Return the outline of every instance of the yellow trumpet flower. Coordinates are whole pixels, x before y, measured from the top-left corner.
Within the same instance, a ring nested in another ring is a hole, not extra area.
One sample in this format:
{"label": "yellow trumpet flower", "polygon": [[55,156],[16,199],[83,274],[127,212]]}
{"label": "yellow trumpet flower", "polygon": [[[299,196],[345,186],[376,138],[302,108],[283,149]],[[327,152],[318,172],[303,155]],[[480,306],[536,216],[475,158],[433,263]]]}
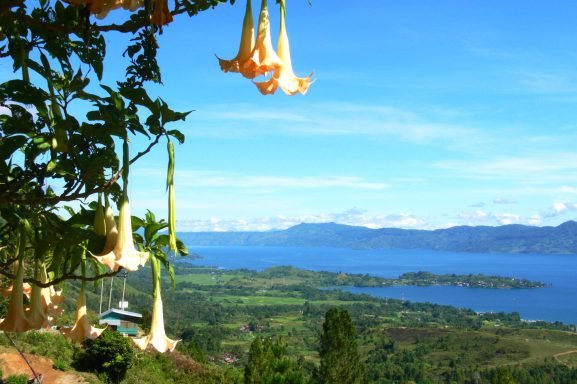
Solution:
{"label": "yellow trumpet flower", "polygon": [[258,24],[258,30],[255,45],[249,59],[240,66],[240,72],[246,77],[252,79],[260,75],[277,70],[282,65],[282,61],[274,50],[272,44],[270,32],[270,22],[266,0],[262,0]]}
{"label": "yellow trumpet flower", "polygon": [[156,25],[159,26],[165,25],[173,21],[173,17],[169,10],[167,0],[154,0],[154,10],[150,18],[151,22]]}
{"label": "yellow trumpet flower", "polygon": [[269,80],[255,83],[261,93],[265,95],[274,94],[279,87],[288,95],[294,95],[298,93],[305,94],[310,86],[311,82],[312,73],[308,76],[304,78],[300,78],[295,75],[292,68],[289,46],[289,42],[285,22],[285,1],[281,0],[281,18],[280,31],[278,43],[278,53],[283,63],[281,67],[277,69],[273,75]]}
{"label": "yellow trumpet flower", "polygon": [[[62,290],[56,292],[55,287],[51,286],[49,287],[41,289],[42,302],[43,310],[47,317],[47,322],[50,324],[57,318],[61,316],[64,310],[60,305],[64,298],[62,294]],[[48,278],[45,266],[43,266],[41,277],[41,283],[48,283]]]}
{"label": "yellow trumpet flower", "polygon": [[106,236],[106,222],[104,214],[104,210],[102,206],[102,195],[100,192],[98,195],[97,207],[95,211],[95,215],[93,227],[93,232],[101,236]]}
{"label": "yellow trumpet flower", "polygon": [[[63,0],[72,5],[83,6],[89,7],[90,13],[95,15],[98,19],[104,19],[111,10],[122,8],[132,12],[144,6],[144,0]],[[172,21],[172,15],[164,16],[164,20],[170,19],[163,24],[165,24]],[[167,1],[163,0],[164,9],[168,10]],[[151,19],[155,17],[153,12]],[[161,8],[157,4],[156,8]],[[155,23],[158,25],[163,25],[161,24]]]}
{"label": "yellow trumpet flower", "polygon": [[249,59],[254,47],[254,23],[252,13],[251,0],[247,0],[245,13],[243,23],[240,46],[237,55],[231,60],[225,60],[217,57],[219,61],[220,67],[223,72],[240,72],[240,69],[245,62]]}
{"label": "yellow trumpet flower", "polygon": [[[7,315],[0,324],[0,330],[7,332],[25,332],[33,328],[25,314],[23,299],[23,281],[24,269],[22,260],[22,256],[20,256],[18,261],[16,275],[11,296],[9,303]],[[23,252],[23,243],[20,248],[20,252]]]}
{"label": "yellow trumpet flower", "polygon": [[70,328],[63,328],[62,333],[76,343],[81,343],[86,338],[94,339],[99,336],[103,332],[105,328],[97,328],[90,325],[87,316],[85,286],[85,282],[82,281],[77,304],[77,308],[75,324]]}
{"label": "yellow trumpet flower", "polygon": [[160,286],[160,261],[156,258],[152,256],[151,260],[153,279],[153,298],[154,298],[152,314],[151,327],[149,334],[141,338],[132,339],[136,346],[142,350],[146,350],[149,344],[153,346],[158,351],[162,353],[168,351],[172,352],[180,340],[173,340],[168,338],[165,333],[163,317],[163,309]]}
{"label": "yellow trumpet flower", "polygon": [[149,252],[142,252],[135,249],[133,238],[131,216],[128,198],[123,195],[119,216],[119,224],[116,242],[112,251],[102,255],[92,256],[101,263],[107,266],[113,271],[118,271],[121,267],[129,271],[136,271],[140,266],[144,266],[149,256]]}
{"label": "yellow trumpet flower", "polygon": [[104,220],[105,221],[106,237],[105,243],[102,252],[96,255],[90,253],[95,259],[112,270],[117,267],[115,264],[116,256],[113,251],[116,245],[118,237],[118,231],[112,210],[109,204],[107,199],[105,199]]}
{"label": "yellow trumpet flower", "polygon": [[[128,179],[130,162],[129,151],[128,138],[125,136],[123,146],[123,169],[122,173],[123,183],[123,192],[120,204],[118,234],[112,250],[105,254],[94,256],[98,261],[107,266],[113,271],[123,268],[129,271],[135,271],[146,263],[149,253],[136,250],[134,244],[130,209],[128,195]],[[109,217],[107,224],[108,228],[108,221],[112,224]]]}
{"label": "yellow trumpet flower", "polygon": [[[23,293],[28,299],[30,299],[32,291],[32,286],[28,283],[23,283],[22,287]],[[11,296],[13,289],[13,284],[8,287],[0,289],[0,293],[3,297],[8,298]]]}
{"label": "yellow trumpet flower", "polygon": [[[33,329],[38,329],[46,325],[47,325],[47,315],[43,307],[41,289],[38,285],[32,285],[32,292],[30,300],[30,307],[26,310],[26,315],[29,321],[30,325]],[[37,270],[35,278],[38,279],[40,276],[40,272],[41,271]]]}
{"label": "yellow trumpet flower", "polygon": [[102,19],[106,17],[111,10],[117,9],[121,7],[123,1],[111,0],[63,0],[72,5],[82,6],[86,6],[90,11],[90,13],[96,15],[97,18]]}
{"label": "yellow trumpet flower", "polygon": [[117,270],[121,267],[129,271],[136,271],[140,266],[144,266],[149,256],[149,252],[143,252],[136,250],[133,239],[133,235],[129,202],[127,196],[123,196],[119,216],[118,238],[113,251],[116,257],[115,262],[115,268],[112,270]]}

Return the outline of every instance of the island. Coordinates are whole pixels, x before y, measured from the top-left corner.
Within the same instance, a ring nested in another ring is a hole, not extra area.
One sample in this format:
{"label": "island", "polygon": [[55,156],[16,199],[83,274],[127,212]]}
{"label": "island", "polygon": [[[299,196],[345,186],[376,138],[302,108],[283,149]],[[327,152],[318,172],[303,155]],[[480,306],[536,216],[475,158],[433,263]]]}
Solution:
{"label": "island", "polygon": [[533,288],[542,288],[548,286],[547,284],[540,282],[510,277],[496,276],[492,275],[476,274],[459,275],[455,274],[444,274],[440,275],[429,272],[419,271],[421,272],[411,272],[402,274],[398,279],[394,279],[395,283],[392,285],[413,285],[420,286],[443,285],[477,288],[495,288],[499,289],[512,288],[520,289]]}
{"label": "island", "polygon": [[[376,287],[399,286],[452,286],[489,289],[518,289],[543,288],[550,285],[541,282],[511,277],[476,274],[459,275],[455,274],[436,274],[424,271],[404,273],[397,278],[387,278],[364,274],[353,274],[341,272],[313,271],[300,269],[290,266],[276,266],[259,272],[246,269],[227,271],[213,268],[214,278],[228,285],[237,286],[243,286],[252,285],[261,287],[266,286],[301,285],[318,288],[335,287]],[[197,269],[196,273],[206,273],[206,267]],[[183,269],[188,273],[194,273],[196,268],[190,268]]]}

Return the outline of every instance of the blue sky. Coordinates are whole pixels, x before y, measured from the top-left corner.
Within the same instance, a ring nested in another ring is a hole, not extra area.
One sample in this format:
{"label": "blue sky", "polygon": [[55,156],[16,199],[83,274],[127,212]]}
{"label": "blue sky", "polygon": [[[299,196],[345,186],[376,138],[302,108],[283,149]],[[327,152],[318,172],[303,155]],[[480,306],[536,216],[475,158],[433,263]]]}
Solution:
{"label": "blue sky", "polygon": [[[316,81],[305,96],[261,96],[249,81],[236,74],[221,74],[214,53],[227,59],[236,55],[245,2],[222,6],[192,19],[178,18],[159,39],[165,85],[153,90],[176,108],[195,111],[180,127],[188,136],[185,144],[177,147],[178,230],[262,230],[284,228],[298,223],[334,221],[354,225],[432,229],[457,225],[496,225],[514,223],[553,226],[577,216],[577,22],[577,5],[571,1],[541,2],[509,1],[496,3],[475,1],[323,1],[287,0],[287,24],[295,73],[304,77],[314,70]],[[136,169],[132,202],[136,210],[150,207],[162,213],[164,209],[164,152],[158,151]],[[274,42],[278,31],[278,7],[269,2]],[[257,18],[258,1],[253,6]]]}
{"label": "blue sky", "polygon": [[[316,81],[305,96],[262,96],[252,83],[237,74],[221,73],[215,54],[228,59],[237,54],[245,1],[238,0],[234,6],[224,4],[191,19],[181,15],[158,37],[164,85],[151,87],[151,94],[161,97],[177,110],[193,110],[186,122],[173,125],[187,135],[186,143],[176,147],[177,230],[265,230],[288,227],[303,222],[337,222],[354,225],[431,229],[460,225],[495,225],[508,224],[555,225],[577,217],[577,5],[574,1],[532,2],[513,0],[498,2],[457,0],[347,1],[287,0],[287,25],[294,71],[302,77],[313,71]],[[131,200],[134,214],[142,214],[147,207],[164,217],[166,213],[165,173],[166,155],[163,147],[141,161],[131,173]],[[278,34],[278,7],[269,0],[274,45]],[[123,74],[111,60],[106,70],[105,82],[111,83]],[[123,42],[112,35],[108,40],[110,53],[121,51]],[[260,1],[254,1],[253,8],[256,20]]]}

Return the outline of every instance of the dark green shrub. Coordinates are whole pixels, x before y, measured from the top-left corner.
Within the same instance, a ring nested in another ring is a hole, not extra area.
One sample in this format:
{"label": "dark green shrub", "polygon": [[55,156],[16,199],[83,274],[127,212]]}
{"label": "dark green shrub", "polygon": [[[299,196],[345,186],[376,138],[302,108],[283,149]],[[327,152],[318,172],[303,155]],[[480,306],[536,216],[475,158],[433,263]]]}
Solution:
{"label": "dark green shrub", "polygon": [[135,354],[131,340],[112,330],[106,329],[99,337],[93,340],[87,339],[81,345],[85,348],[78,352],[75,357],[74,366],[77,370],[81,370],[95,372],[105,374],[109,381],[113,383],[119,383],[125,376],[127,370],[134,364]]}

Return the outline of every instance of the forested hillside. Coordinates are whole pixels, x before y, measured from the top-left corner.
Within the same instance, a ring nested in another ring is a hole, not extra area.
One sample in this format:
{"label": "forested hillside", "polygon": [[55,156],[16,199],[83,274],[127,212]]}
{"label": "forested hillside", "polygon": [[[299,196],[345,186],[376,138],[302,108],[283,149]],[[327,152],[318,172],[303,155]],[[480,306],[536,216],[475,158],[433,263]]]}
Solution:
{"label": "forested hillside", "polygon": [[569,221],[555,227],[538,227],[519,225],[507,225],[495,227],[483,226],[472,227],[462,226],[429,231],[425,230],[410,230],[394,228],[373,229],[332,223],[318,224],[301,224],[284,230],[265,232],[182,232],[178,235],[186,244],[202,246],[280,246],[303,247],[337,247],[359,249],[424,249],[446,251],[492,253],[522,253],[567,254],[577,253],[577,222]]}

